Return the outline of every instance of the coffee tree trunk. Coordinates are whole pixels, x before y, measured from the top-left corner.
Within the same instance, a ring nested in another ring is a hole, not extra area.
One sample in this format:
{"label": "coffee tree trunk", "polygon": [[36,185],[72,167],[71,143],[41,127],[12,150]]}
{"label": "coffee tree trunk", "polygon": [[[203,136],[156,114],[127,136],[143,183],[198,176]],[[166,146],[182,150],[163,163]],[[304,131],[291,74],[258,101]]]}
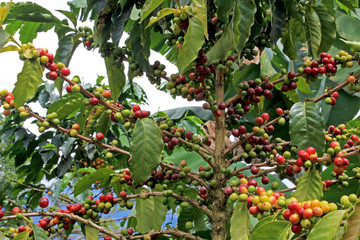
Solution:
{"label": "coffee tree trunk", "polygon": [[[215,149],[214,160],[216,167],[214,170],[214,178],[217,182],[217,186],[210,192],[210,196],[212,197],[213,201],[213,216],[211,220],[212,222],[212,230],[211,234],[213,240],[217,240],[226,239],[227,235],[226,221],[227,219],[227,200],[222,190],[226,185],[227,180],[225,175],[221,171],[220,169],[225,166],[225,161],[226,161],[224,153],[225,147],[225,116],[223,112],[221,117],[216,118],[215,127]],[[216,73],[216,81],[215,85],[216,89],[216,99],[218,103],[223,102],[224,100],[224,73],[218,70]]]}

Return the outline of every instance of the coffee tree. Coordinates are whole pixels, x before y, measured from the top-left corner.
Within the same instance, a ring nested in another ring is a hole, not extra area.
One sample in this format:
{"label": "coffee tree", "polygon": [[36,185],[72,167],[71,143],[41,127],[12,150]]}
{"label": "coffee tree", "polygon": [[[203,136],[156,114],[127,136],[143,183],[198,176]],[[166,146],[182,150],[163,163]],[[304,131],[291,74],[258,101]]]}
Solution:
{"label": "coffee tree", "polygon": [[[359,111],[360,48],[358,2],[341,0],[334,1],[188,0],[183,1],[159,0],[91,0],[87,1],[76,0],[68,2],[69,11],[59,10],[64,19],[58,18],[45,8],[30,2],[0,4],[0,52],[13,51],[20,55],[17,63],[1,63],[4,72],[10,64],[23,64],[14,88],[0,92],[3,115],[1,130],[0,239],[76,239],[179,239],[358,239],[360,232],[359,178],[360,120],[356,116]],[[168,111],[151,113],[139,105],[146,103],[146,94],[136,82],[139,77],[149,80],[160,91],[168,92],[172,97],[203,102],[203,107],[179,107]],[[84,48],[98,53],[104,59],[107,71],[107,82],[101,75],[92,86],[77,76],[77,69],[69,69],[71,59],[77,48]],[[32,42],[39,33],[54,29],[60,42],[55,53],[43,46],[35,46]],[[148,61],[151,50],[163,55],[178,67],[178,73],[169,75],[165,70],[168,63]],[[39,132],[34,133],[24,128],[24,121],[37,125]],[[78,26],[89,19],[94,21],[93,26]],[[115,215],[123,212],[128,216],[118,219]],[[41,105],[47,114],[37,113]],[[126,38],[125,44],[119,44],[121,37]]]}

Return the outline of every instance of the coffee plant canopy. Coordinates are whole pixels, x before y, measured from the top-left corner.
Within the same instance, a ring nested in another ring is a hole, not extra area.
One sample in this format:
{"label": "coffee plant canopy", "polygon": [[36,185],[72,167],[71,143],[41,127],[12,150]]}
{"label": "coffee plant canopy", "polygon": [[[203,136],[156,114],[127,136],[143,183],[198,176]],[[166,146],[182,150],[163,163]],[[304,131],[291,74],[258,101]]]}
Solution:
{"label": "coffee plant canopy", "polygon": [[[5,2],[0,4],[0,53],[19,55],[17,62],[1,62],[2,72],[9,71],[10,64],[22,64],[14,88],[0,91],[1,115],[0,134],[0,240],[95,239],[212,239],[216,240],[301,239],[359,239],[360,233],[360,119],[359,115],[360,103],[360,15],[358,1],[350,0],[270,0],[73,0],[68,2],[68,10],[58,10],[57,14],[33,2]],[[69,68],[73,56],[80,47],[99,54],[98,60],[106,65],[107,76],[98,76],[95,85],[79,77],[78,69]],[[162,91],[177,99],[202,102],[202,107],[179,107],[165,111],[150,112],[146,110],[147,97],[138,80],[152,82],[155,91]],[[58,35],[58,48],[53,53],[45,47],[32,44],[38,33],[48,34],[53,31]],[[151,52],[161,53],[166,60],[149,62]],[[175,74],[168,74],[165,67],[175,63],[179,71]],[[29,124],[37,126],[38,132],[29,131]]]}

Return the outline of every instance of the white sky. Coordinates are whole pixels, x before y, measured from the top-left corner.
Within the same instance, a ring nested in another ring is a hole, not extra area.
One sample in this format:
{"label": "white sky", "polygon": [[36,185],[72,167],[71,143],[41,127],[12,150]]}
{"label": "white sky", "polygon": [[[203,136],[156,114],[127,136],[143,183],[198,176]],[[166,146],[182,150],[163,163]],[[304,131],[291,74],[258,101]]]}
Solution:
{"label": "white sky", "polygon": [[[100,56],[98,52],[98,49],[94,51],[88,51],[80,45],[77,49],[73,57],[69,67],[71,71],[70,77],[74,75],[79,75],[83,83],[89,83],[94,84],[98,75],[107,77],[104,61]],[[143,109],[148,110],[153,113],[159,110],[163,110],[186,106],[200,106],[203,104],[195,101],[190,102],[178,96],[175,101],[169,94],[156,90],[155,86],[151,85],[147,78],[136,78],[134,81],[140,85],[145,91],[148,97],[148,106],[144,106]],[[0,78],[0,89],[7,89],[10,91],[13,89],[17,74],[21,71],[23,63],[19,58],[17,52],[9,52],[5,53],[0,53],[0,67],[1,71]],[[57,36],[52,29],[45,33],[38,33],[37,37],[33,42],[36,47],[48,48],[50,52],[55,53],[58,46],[58,40]],[[66,18],[62,14],[55,11],[56,10],[70,10],[65,0],[56,1],[50,0],[37,0],[32,2],[34,2],[48,9],[56,16],[60,19]],[[160,54],[153,52],[151,53],[150,60],[151,65],[155,60],[159,60],[167,66],[165,70],[169,74],[177,72],[177,67],[170,63]],[[92,28],[94,22],[85,22],[82,26],[86,25]],[[122,46],[126,38],[125,34],[124,34],[120,44]],[[23,2],[25,1],[15,1],[13,2]]]}

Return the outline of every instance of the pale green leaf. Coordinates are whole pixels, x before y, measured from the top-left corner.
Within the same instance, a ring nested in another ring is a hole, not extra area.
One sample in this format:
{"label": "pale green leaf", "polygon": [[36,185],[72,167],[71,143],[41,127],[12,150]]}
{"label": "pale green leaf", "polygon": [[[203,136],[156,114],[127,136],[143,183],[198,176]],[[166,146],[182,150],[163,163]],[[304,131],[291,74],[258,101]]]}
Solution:
{"label": "pale green leaf", "polygon": [[158,6],[164,2],[164,0],[146,0],[146,1],[143,6],[140,15],[141,19],[140,22],[141,22],[155,10]]}
{"label": "pale green leaf", "polygon": [[204,37],[204,30],[203,25],[200,19],[199,19],[195,17],[189,19],[189,27],[187,32],[184,38],[184,44],[180,47],[179,52],[178,58],[177,65],[179,69],[179,73],[183,73],[183,72],[187,66],[188,67],[192,61],[193,62],[198,56],[198,52],[201,48],[205,40]]}
{"label": "pale green leaf", "polygon": [[343,217],[346,212],[347,211],[341,210],[337,210],[339,211],[330,212],[317,222],[310,232],[310,233],[307,238],[307,240],[311,240],[328,239],[328,240],[335,239],[339,239],[336,237],[342,221]]}
{"label": "pale green leaf", "polygon": [[16,108],[23,105],[27,99],[34,97],[37,91],[39,85],[45,81],[42,80],[43,70],[41,66],[39,59],[25,59],[23,68],[21,72],[17,76],[17,82],[15,83],[15,87],[13,91],[14,99]]}
{"label": "pale green leaf", "polygon": [[249,238],[250,234],[249,230],[250,224],[250,215],[247,207],[247,203],[245,202],[240,202],[235,206],[234,210],[230,223],[230,231],[231,239],[234,240],[246,240]]}
{"label": "pale green leaf", "polygon": [[292,193],[292,196],[297,198],[299,202],[300,202],[317,199],[320,201],[323,195],[323,186],[321,177],[315,168],[312,168],[301,176],[295,192]]}

